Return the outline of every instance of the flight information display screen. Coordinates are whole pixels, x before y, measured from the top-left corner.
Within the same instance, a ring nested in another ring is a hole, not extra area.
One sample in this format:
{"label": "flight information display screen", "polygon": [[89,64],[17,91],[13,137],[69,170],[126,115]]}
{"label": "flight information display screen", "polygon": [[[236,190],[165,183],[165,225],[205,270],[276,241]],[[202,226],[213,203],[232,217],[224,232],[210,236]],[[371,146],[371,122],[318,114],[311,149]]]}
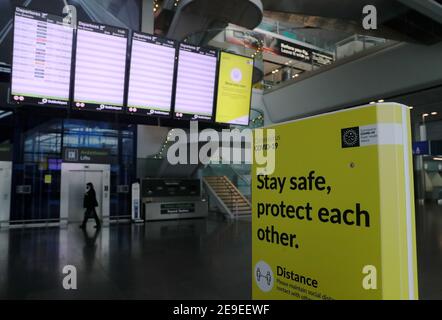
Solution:
{"label": "flight information display screen", "polygon": [[174,113],[175,119],[212,121],[213,117],[213,113],[215,89],[217,65],[217,51],[214,49],[203,48],[185,44],[180,44],[179,51],[178,67]]}
{"label": "flight information display screen", "polygon": [[235,125],[248,125],[251,105],[252,85],[254,62],[253,58],[243,56],[224,52],[220,53],[220,68],[219,73],[216,112],[215,121],[219,123]]}
{"label": "flight information display screen", "polygon": [[15,11],[14,24],[12,77],[11,82],[11,102],[15,104],[26,104],[35,105],[69,107],[73,39],[73,29],[63,24],[63,18],[56,16],[23,8],[17,7]]}
{"label": "flight information display screen", "polygon": [[75,66],[75,76],[73,108],[80,110],[106,111],[115,112],[123,112],[125,84],[128,30],[126,29],[97,24],[83,22],[79,22],[78,25],[76,51]]}
{"label": "flight information display screen", "polygon": [[172,40],[164,39],[151,35],[134,32],[132,39],[131,59],[128,91],[127,110],[129,113],[136,114],[158,116],[170,116],[172,107],[172,98],[174,77],[176,56],[176,43]]}

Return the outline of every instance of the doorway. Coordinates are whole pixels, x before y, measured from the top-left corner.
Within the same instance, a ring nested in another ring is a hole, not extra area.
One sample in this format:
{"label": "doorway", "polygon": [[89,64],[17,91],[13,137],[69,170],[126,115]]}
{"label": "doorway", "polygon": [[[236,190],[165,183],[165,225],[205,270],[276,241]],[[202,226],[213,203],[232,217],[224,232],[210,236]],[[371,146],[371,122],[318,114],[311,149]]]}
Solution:
{"label": "doorway", "polygon": [[93,183],[98,203],[97,213],[100,219],[105,223],[109,221],[110,181],[110,165],[62,163],[61,198],[61,212],[60,216],[62,223],[79,223],[83,220],[84,214],[83,201],[87,183]]}

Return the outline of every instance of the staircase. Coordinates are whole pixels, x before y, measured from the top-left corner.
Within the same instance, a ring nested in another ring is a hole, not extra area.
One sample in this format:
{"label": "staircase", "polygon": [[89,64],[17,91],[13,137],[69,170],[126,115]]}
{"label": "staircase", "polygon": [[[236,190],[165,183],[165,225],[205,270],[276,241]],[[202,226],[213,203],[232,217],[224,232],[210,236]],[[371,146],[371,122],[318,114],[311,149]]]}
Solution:
{"label": "staircase", "polygon": [[234,219],[251,216],[252,210],[250,202],[235,186],[226,176],[204,176],[203,181],[209,194],[216,201],[217,205],[226,216],[231,219]]}

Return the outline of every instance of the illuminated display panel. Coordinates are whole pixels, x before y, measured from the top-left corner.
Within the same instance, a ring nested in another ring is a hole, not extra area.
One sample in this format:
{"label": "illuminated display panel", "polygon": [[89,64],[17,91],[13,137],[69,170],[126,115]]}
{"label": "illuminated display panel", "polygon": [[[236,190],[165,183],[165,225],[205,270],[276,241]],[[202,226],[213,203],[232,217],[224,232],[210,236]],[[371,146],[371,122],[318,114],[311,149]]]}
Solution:
{"label": "illuminated display panel", "polygon": [[56,16],[23,8],[17,7],[15,12],[14,23],[13,54],[13,62],[11,84],[11,102],[15,104],[26,104],[35,105],[69,107],[73,37],[73,29],[63,24],[63,18]]}
{"label": "illuminated display panel", "polygon": [[176,86],[174,116],[178,119],[211,121],[213,118],[214,101],[216,77],[217,65],[217,51],[213,49],[202,48],[180,43],[179,52],[177,80]]}
{"label": "illuminated display panel", "polygon": [[220,56],[220,65],[218,83],[216,114],[215,121],[219,123],[235,125],[242,125],[247,126],[249,122],[251,104],[252,86],[252,81],[254,65],[254,59],[230,53],[222,52]]}
{"label": "illuminated display panel", "polygon": [[73,106],[74,109],[99,111],[123,112],[125,84],[128,30],[126,29],[91,23],[79,22],[78,26],[75,65],[74,101]]}
{"label": "illuminated display panel", "polygon": [[174,76],[176,56],[176,43],[172,40],[164,39],[151,35],[134,32],[132,39],[131,59],[128,92],[127,112],[134,114],[139,114],[157,116],[171,116],[172,100]]}

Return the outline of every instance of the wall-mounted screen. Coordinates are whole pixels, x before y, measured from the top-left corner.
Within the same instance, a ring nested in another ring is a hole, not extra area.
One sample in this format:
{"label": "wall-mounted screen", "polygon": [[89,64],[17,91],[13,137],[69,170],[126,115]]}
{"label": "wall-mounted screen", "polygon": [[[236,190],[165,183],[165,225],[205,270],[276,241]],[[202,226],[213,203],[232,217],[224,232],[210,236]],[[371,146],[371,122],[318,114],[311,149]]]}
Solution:
{"label": "wall-mounted screen", "polygon": [[248,125],[250,113],[252,88],[252,80],[254,65],[254,60],[251,58],[229,53],[223,52],[220,55],[220,62],[217,97],[216,114],[215,121],[219,123],[237,125]]}
{"label": "wall-mounted screen", "polygon": [[15,12],[14,25],[13,54],[13,66],[11,82],[11,102],[15,104],[25,104],[68,107],[69,103],[73,39],[73,29],[63,24],[63,18],[23,8],[17,7]]}
{"label": "wall-mounted screen", "polygon": [[79,110],[88,110],[118,112],[123,111],[126,67],[128,30],[104,25],[80,22],[78,24],[75,65],[75,76],[73,108]]}
{"label": "wall-mounted screen", "polygon": [[174,112],[174,116],[178,119],[211,121],[213,117],[213,112],[217,65],[217,51],[214,49],[203,48],[185,44],[180,44],[179,50],[178,67]]}
{"label": "wall-mounted screen", "polygon": [[127,108],[128,113],[157,116],[171,116],[173,87],[176,56],[176,43],[172,40],[163,39],[151,35],[133,32],[132,42],[130,71],[128,91]]}
{"label": "wall-mounted screen", "polygon": [[140,25],[142,6],[142,0],[61,0],[57,1],[51,0],[0,0],[0,62],[11,64],[12,47],[13,39],[13,21],[16,5],[22,6],[32,10],[47,12],[60,16],[67,16],[62,12],[65,5],[73,5],[77,8],[76,13],[77,20],[81,21],[99,23],[140,31]]}

